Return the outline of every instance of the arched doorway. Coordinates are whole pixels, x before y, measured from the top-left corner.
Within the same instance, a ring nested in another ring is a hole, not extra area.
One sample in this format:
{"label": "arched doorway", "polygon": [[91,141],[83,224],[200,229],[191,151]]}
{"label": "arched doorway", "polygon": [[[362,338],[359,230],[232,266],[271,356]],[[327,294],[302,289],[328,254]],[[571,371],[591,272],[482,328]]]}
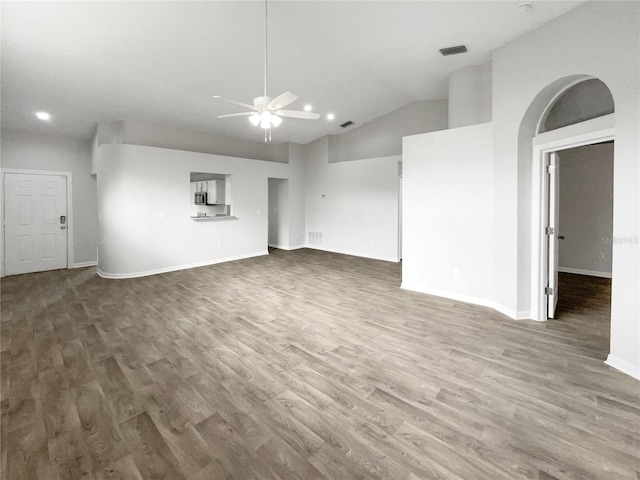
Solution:
{"label": "arched doorway", "polygon": [[[529,239],[519,238],[519,245],[528,247],[530,252],[530,267],[531,315],[534,320],[545,320],[553,316],[558,296],[557,265],[560,236],[554,209],[557,185],[554,181],[558,174],[555,164],[558,158],[558,152],[568,152],[572,149],[614,140],[614,102],[608,87],[599,80],[585,75],[563,78],[543,89],[534,100],[523,118],[519,134],[520,147],[519,164],[523,177],[529,177],[529,182],[523,181],[521,185],[528,183],[530,189],[519,196],[519,213],[524,212],[520,220],[529,223]],[[525,212],[527,205],[530,209],[527,216]]]}

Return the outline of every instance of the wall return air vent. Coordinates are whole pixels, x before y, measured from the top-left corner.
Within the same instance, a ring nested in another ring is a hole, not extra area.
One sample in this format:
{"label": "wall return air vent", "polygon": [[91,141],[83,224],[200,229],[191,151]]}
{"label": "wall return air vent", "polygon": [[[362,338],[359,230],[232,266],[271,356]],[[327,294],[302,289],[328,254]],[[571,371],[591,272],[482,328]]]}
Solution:
{"label": "wall return air vent", "polygon": [[460,54],[468,52],[468,49],[466,45],[460,45],[456,46],[439,49],[440,53],[444,56],[448,56]]}
{"label": "wall return air vent", "polygon": [[308,244],[311,245],[323,245],[323,232],[317,231],[308,231]]}

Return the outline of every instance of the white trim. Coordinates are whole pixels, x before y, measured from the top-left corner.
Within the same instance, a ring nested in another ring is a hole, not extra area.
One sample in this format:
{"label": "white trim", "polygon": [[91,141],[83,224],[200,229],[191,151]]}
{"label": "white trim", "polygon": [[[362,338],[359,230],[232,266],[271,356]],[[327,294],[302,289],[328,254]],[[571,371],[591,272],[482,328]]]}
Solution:
{"label": "white trim", "polygon": [[541,148],[548,152],[553,151],[559,151],[608,140],[612,139],[615,127],[615,114],[612,113],[574,124],[539,134],[533,137],[532,144],[536,147]]}
{"label": "white trim", "polygon": [[298,249],[305,248],[305,245],[287,246],[275,244],[269,244],[268,247],[273,248],[290,251],[290,250],[294,250]]}
{"label": "white trim", "polygon": [[548,215],[546,201],[548,186],[548,180],[545,173],[546,159],[550,153],[577,147],[614,139],[615,129],[615,114],[610,114],[540,134],[532,139],[533,152],[532,157],[532,197],[531,206],[532,210],[531,241],[532,248],[531,257],[531,317],[535,320],[546,320],[547,305],[544,289],[547,285],[547,266],[545,261],[547,254],[547,244],[544,232]]}
{"label": "white trim", "polygon": [[612,272],[596,271],[570,268],[568,267],[559,267],[557,271],[564,273],[576,274],[581,275],[597,277],[606,278],[612,278]]}
{"label": "white trim", "polygon": [[86,262],[74,263],[72,267],[70,268],[81,268],[97,266],[98,261],[90,261]]}
{"label": "white trim", "polygon": [[615,356],[611,354],[609,354],[606,361],[604,363],[615,369],[620,371],[636,379],[640,380],[640,366],[632,364],[632,363]]}
{"label": "white trim", "polygon": [[73,200],[72,196],[73,188],[72,182],[73,178],[72,172],[62,171],[36,170],[9,168],[0,168],[0,172],[2,181],[0,186],[2,206],[0,214],[1,219],[0,224],[2,230],[0,250],[1,254],[0,269],[0,276],[4,277],[5,273],[4,262],[5,264],[4,237],[4,192],[5,174],[53,175],[57,175],[66,177],[67,221],[66,227],[67,233],[67,269],[73,268],[74,262],[74,229]]}
{"label": "white trim", "polygon": [[398,263],[399,259],[396,257],[374,256],[364,253],[349,251],[338,249],[329,248],[322,246],[306,244],[304,247],[305,248],[313,249],[323,251],[345,255],[348,255],[366,258],[391,262]]}
{"label": "white trim", "polygon": [[530,319],[530,312],[527,311],[517,312],[502,305],[494,301],[443,290],[426,287],[416,284],[409,284],[404,281],[401,285],[401,289],[422,293],[461,302],[490,308],[514,320]]}
{"label": "white trim", "polygon": [[2,173],[28,174],[41,175],[71,175],[71,172],[58,171],[44,170],[32,170],[26,169],[6,168],[2,168]]}
{"label": "white trim", "polygon": [[144,271],[128,273],[110,273],[102,271],[98,267],[97,273],[100,277],[108,279],[124,279],[141,277],[176,271],[194,268],[232,261],[245,259],[259,256],[268,255],[268,251],[260,251],[241,255],[210,260],[188,264],[179,265]]}

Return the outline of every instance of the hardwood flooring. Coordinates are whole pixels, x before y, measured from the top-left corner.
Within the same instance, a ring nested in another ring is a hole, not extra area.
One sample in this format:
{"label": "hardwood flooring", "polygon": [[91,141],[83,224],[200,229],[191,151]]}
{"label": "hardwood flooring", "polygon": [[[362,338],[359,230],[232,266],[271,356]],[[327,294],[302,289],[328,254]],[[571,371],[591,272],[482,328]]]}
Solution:
{"label": "hardwood flooring", "polygon": [[511,320],[491,310],[399,289],[401,265],[310,250],[274,251],[268,256],[131,280],[104,280],[91,269],[67,270],[9,277],[2,280],[1,364],[2,479],[187,479],[191,480],[264,479],[378,479],[401,480],[443,479],[640,480],[640,382],[605,366],[609,333],[608,281],[563,275],[558,320],[541,323]]}

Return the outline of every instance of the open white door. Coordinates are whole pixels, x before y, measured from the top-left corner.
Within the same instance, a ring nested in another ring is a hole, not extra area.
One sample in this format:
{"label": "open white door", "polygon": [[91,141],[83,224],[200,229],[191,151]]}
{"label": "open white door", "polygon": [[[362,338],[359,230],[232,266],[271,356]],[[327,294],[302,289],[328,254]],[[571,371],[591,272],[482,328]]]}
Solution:
{"label": "open white door", "polygon": [[547,235],[548,243],[548,288],[547,292],[548,318],[555,318],[555,313],[558,300],[558,274],[559,250],[559,166],[557,153],[553,152],[549,154],[548,177],[549,175],[549,207]]}
{"label": "open white door", "polygon": [[57,269],[67,268],[67,177],[58,175],[28,174],[4,173],[4,189],[5,223],[4,227],[5,241],[5,274],[10,275]]}

